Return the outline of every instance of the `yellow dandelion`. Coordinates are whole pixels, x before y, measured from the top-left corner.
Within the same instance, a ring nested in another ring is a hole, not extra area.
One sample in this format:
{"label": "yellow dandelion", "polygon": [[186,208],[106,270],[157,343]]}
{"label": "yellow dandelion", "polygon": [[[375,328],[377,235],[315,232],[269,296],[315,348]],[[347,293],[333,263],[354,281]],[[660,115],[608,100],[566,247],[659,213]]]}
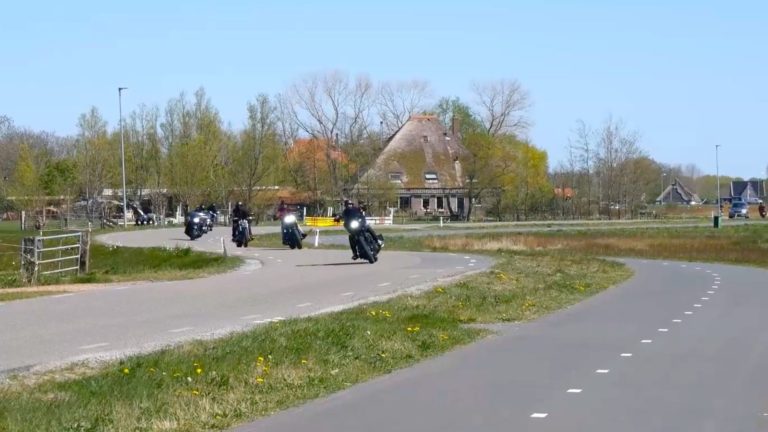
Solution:
{"label": "yellow dandelion", "polygon": [[203,369],[199,367],[196,369],[196,373],[199,375],[203,373]]}
{"label": "yellow dandelion", "polygon": [[446,291],[441,287],[437,287],[435,290],[435,292],[439,293],[443,293]]}
{"label": "yellow dandelion", "polygon": [[264,358],[260,356],[257,359],[257,363],[259,363],[260,364],[264,362]]}
{"label": "yellow dandelion", "polygon": [[448,336],[444,334],[440,334],[439,337],[440,340],[444,340],[443,341],[448,339]]}
{"label": "yellow dandelion", "polygon": [[130,369],[126,367],[127,368],[123,368],[122,372],[127,375],[128,374],[130,373]]}
{"label": "yellow dandelion", "polygon": [[371,310],[370,312],[369,310],[369,315],[376,317],[374,316],[376,316],[376,312],[375,310]]}
{"label": "yellow dandelion", "polygon": [[306,364],[309,362],[305,359],[302,359],[301,362],[302,364]]}
{"label": "yellow dandelion", "polygon": [[157,372],[156,371],[156,369],[154,368],[150,368],[149,371],[153,373]]}
{"label": "yellow dandelion", "polygon": [[261,377],[257,377],[256,380],[256,382],[260,384],[264,382],[264,379]]}
{"label": "yellow dandelion", "polygon": [[198,390],[192,390],[192,394],[194,395],[198,395],[200,394]]}

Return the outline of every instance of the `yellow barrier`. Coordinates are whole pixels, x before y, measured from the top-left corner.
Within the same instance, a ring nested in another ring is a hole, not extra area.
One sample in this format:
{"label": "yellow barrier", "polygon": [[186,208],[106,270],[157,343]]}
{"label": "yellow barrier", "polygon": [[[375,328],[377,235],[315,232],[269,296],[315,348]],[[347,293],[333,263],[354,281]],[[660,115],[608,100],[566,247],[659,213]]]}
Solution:
{"label": "yellow barrier", "polygon": [[341,226],[341,222],[335,222],[333,217],[306,217],[304,223],[306,226],[319,227],[324,227]]}

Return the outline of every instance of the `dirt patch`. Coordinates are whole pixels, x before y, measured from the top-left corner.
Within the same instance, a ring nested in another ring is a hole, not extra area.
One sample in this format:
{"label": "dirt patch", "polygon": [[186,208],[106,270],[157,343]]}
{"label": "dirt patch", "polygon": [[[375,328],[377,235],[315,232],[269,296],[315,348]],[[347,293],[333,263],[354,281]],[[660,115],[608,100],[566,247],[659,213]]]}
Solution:
{"label": "dirt patch", "polygon": [[103,283],[81,284],[70,284],[48,285],[12,288],[4,288],[0,289],[0,292],[4,293],[21,292],[39,292],[44,291],[67,292],[78,292],[112,287],[134,285],[144,283],[143,281],[134,281],[130,282],[119,282]]}

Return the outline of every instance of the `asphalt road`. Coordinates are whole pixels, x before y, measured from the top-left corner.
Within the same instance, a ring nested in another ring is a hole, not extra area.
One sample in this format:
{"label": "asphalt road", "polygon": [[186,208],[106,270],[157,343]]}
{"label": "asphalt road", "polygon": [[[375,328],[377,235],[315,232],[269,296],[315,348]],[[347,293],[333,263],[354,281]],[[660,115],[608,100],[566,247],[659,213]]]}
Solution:
{"label": "asphalt road", "polygon": [[[492,264],[486,256],[392,252],[383,249],[377,264],[353,262],[347,250],[237,249],[228,241],[229,252],[247,259],[246,265],[234,272],[209,278],[186,281],[114,284],[98,289],[0,304],[0,376],[16,371],[40,370],[82,360],[115,358],[129,353],[144,352],[187,339],[215,336],[284,318],[309,315],[352,305],[411,290],[423,289],[434,283],[486,268]],[[179,245],[214,251],[221,248],[221,235],[227,235],[227,229],[218,229],[193,243],[186,239],[181,228],[107,234],[101,241],[128,246],[168,246]]]}
{"label": "asphalt road", "polygon": [[570,308],[528,324],[500,326],[498,335],[412,367],[236,429],[240,432],[253,431],[273,432],[307,430],[315,432],[362,431],[588,431],[592,432],[665,431],[727,432],[768,430],[768,298],[768,271],[722,265],[625,260],[637,272],[631,280]]}

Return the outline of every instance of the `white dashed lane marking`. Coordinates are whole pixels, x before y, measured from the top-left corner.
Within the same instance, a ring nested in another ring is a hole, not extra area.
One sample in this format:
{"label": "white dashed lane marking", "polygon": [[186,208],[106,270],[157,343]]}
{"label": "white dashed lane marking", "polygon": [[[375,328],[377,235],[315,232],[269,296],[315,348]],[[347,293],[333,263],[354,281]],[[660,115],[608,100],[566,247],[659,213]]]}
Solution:
{"label": "white dashed lane marking", "polygon": [[679,319],[674,319],[673,322],[676,323],[680,323],[683,321]]}
{"label": "white dashed lane marking", "polygon": [[608,369],[599,369],[595,371],[595,373],[600,374],[607,374],[611,371]]}
{"label": "white dashed lane marking", "polygon": [[668,329],[664,328],[661,328],[657,330],[660,332],[668,332]]}
{"label": "white dashed lane marking", "polygon": [[687,311],[685,312],[683,313],[687,315],[691,315],[694,313],[691,311]]}
{"label": "white dashed lane marking", "polygon": [[58,298],[69,297],[75,295],[72,293],[66,293],[68,294],[63,294],[51,296],[51,298]]}
{"label": "white dashed lane marking", "polygon": [[632,357],[633,354],[631,353],[623,353],[622,352],[621,357]]}
{"label": "white dashed lane marking", "polygon": [[581,393],[582,391],[582,389],[577,389],[573,388],[575,389],[569,389],[568,388],[567,393]]}
{"label": "white dashed lane marking", "polygon": [[191,330],[194,328],[192,327],[184,327],[177,329],[169,330],[170,333],[178,333]]}
{"label": "white dashed lane marking", "polygon": [[641,343],[652,343],[652,340],[648,339],[644,340],[642,340]]}
{"label": "white dashed lane marking", "polygon": [[354,292],[345,292],[347,293],[342,293],[341,296],[350,296],[354,295]]}
{"label": "white dashed lane marking", "polygon": [[102,347],[107,346],[110,344],[108,343],[95,343],[97,344],[85,345],[78,348],[84,350]]}
{"label": "white dashed lane marking", "polygon": [[296,305],[296,307],[297,307],[301,308],[310,306],[313,304],[310,302],[306,302],[308,303],[304,303]]}
{"label": "white dashed lane marking", "polygon": [[694,304],[693,306],[699,308],[703,306],[700,304]]}
{"label": "white dashed lane marking", "polygon": [[548,415],[548,413],[534,413],[529,417],[533,418],[542,419],[547,417]]}
{"label": "white dashed lane marking", "polygon": [[390,283],[392,282],[386,282],[384,283],[378,284],[379,287],[384,287],[392,284]]}
{"label": "white dashed lane marking", "polygon": [[713,294],[716,292],[712,291],[708,291],[707,294]]}
{"label": "white dashed lane marking", "polygon": [[709,300],[709,297],[703,297],[700,299],[705,301]]}

